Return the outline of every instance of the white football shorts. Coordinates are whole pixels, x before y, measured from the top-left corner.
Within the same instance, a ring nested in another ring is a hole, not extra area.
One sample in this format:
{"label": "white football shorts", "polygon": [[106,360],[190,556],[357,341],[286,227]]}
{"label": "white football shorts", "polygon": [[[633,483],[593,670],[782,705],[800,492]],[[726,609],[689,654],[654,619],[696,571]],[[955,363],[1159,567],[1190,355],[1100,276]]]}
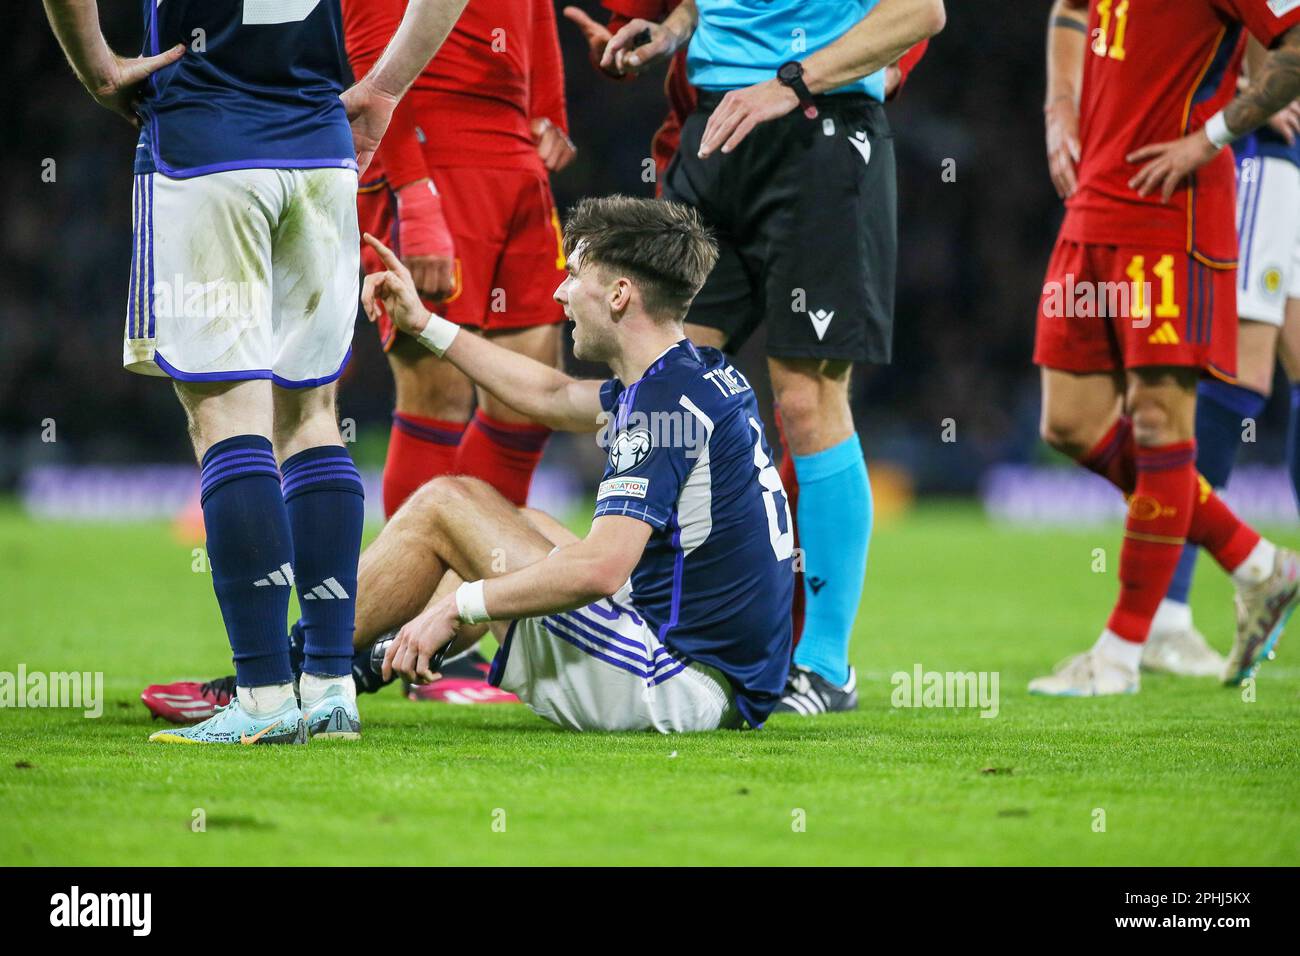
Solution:
{"label": "white football shorts", "polygon": [[561,726],[580,731],[654,731],[669,733],[739,728],[742,723],[728,680],[714,668],[685,660],[668,650],[633,605],[629,586],[625,586],[617,595],[577,610],[512,622],[492,666],[490,682],[516,695],[538,715]]}
{"label": "white football shorts", "polygon": [[356,206],[357,173],[346,169],[238,169],[178,180],[157,173],[134,176],[134,238],[123,363],[131,371],[189,381],[268,379],[283,387],[311,387],[338,378],[349,359],[359,300],[359,239]]}
{"label": "white football shorts", "polygon": [[1238,165],[1237,218],[1239,241],[1238,292],[1239,318],[1282,326],[1287,298],[1300,298],[1300,168],[1284,159],[1266,156],[1242,158]]}

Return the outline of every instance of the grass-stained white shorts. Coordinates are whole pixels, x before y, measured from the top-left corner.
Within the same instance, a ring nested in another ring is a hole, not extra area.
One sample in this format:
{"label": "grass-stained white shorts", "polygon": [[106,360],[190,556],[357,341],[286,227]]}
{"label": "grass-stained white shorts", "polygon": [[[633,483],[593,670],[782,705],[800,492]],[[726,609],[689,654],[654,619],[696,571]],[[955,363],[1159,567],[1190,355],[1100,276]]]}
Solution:
{"label": "grass-stained white shorts", "polygon": [[664,646],[633,604],[627,584],[617,595],[576,610],[512,622],[493,663],[489,680],[501,689],[514,693],[538,715],[561,726],[580,731],[657,731],[664,734],[741,727],[742,720],[735,706],[733,690],[724,675],[712,667],[684,659]]}
{"label": "grass-stained white shorts", "polygon": [[328,383],[340,375],[349,357],[359,301],[359,241],[356,207],[356,172],[345,169],[237,169],[179,180],[155,173],[134,176],[134,237],[123,361],[128,370],[187,381],[223,381],[265,378],[285,387],[307,387]]}
{"label": "grass-stained white shorts", "polygon": [[1283,324],[1287,299],[1300,297],[1300,168],[1284,159],[1268,156],[1243,157],[1238,163],[1238,229],[1239,233],[1238,286],[1238,309],[1240,318],[1279,326]]}

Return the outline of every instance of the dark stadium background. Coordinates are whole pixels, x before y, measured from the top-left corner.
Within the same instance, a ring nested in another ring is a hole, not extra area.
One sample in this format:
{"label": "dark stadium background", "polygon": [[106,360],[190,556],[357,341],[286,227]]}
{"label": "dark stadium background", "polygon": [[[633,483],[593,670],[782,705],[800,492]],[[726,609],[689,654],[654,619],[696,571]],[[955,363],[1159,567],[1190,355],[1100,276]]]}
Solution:
{"label": "dark stadium background", "polygon": [[[1037,375],[1030,362],[1033,321],[1042,272],[1061,213],[1043,159],[1041,109],[1046,0],[1010,3],[950,1],[948,24],[889,113],[898,148],[901,236],[894,366],[858,373],[854,401],[868,459],[899,464],[921,492],[972,492],[989,463],[1047,458],[1036,438]],[[130,246],[130,178],[134,132],[85,95],[61,56],[38,3],[8,3],[1,47],[4,67],[0,278],[0,489],[16,488],[24,471],[36,464],[183,462],[189,460],[183,417],[167,383],[128,374],[119,365]],[[571,132],[581,151],[575,163],[552,181],[562,209],[584,195],[620,192],[650,195],[652,186],[641,181],[642,162],[665,109],[659,74],[614,84],[591,70],[579,31],[561,18]],[[392,393],[387,369],[371,329],[359,327],[353,363],[343,386],[342,414],[358,423],[357,458],[372,468],[381,463]],[[140,49],[139,2],[104,0],[100,5],[110,43],[123,54]],[[1246,460],[1279,461],[1285,400],[1278,395]],[[574,445],[553,443],[551,459],[588,454]],[[746,370],[760,371],[759,353],[749,348],[741,359]],[[944,159],[956,160],[956,183],[941,180]],[[45,159],[57,162],[57,182],[41,181]],[[42,421],[55,421],[58,441],[42,442]],[[943,421],[955,420],[957,442],[941,441]],[[599,15],[595,0],[578,4]]]}

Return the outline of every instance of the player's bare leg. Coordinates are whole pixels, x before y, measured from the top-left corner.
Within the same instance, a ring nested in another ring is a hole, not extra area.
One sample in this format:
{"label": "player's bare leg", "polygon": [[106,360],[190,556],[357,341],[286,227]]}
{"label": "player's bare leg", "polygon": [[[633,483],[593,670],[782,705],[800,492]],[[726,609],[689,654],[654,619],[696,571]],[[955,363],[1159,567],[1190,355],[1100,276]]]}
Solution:
{"label": "player's bare leg", "polygon": [[[1128,374],[1126,405],[1132,418],[1119,418],[1106,429],[1080,421],[1060,404],[1067,396],[1084,403],[1095,397],[1099,407],[1104,401],[1103,376],[1074,376],[1059,372],[1045,372],[1044,437],[1131,495],[1121,567],[1121,597],[1102,637],[1091,650],[1068,661],[1051,676],[1030,682],[1032,692],[1071,696],[1089,696],[1132,692],[1138,688],[1137,663],[1157,603],[1169,585],[1171,550],[1188,537],[1205,546],[1232,577],[1238,589],[1238,635],[1223,680],[1234,684],[1251,674],[1273,645],[1300,597],[1300,572],[1292,552],[1276,548],[1232,515],[1190,464],[1194,449],[1195,382],[1199,373],[1179,367],[1134,370]],[[1080,454],[1089,434],[1103,433],[1095,446]]]}
{"label": "player's bare leg", "polygon": [[[1197,480],[1194,463],[1195,384],[1199,374],[1195,369],[1154,368],[1129,371],[1124,402],[1130,415],[1135,444],[1136,489],[1131,500],[1120,564],[1121,595],[1102,635],[1089,651],[1075,657],[1051,675],[1031,682],[1030,692],[1062,696],[1094,696],[1137,692],[1140,657],[1156,609],[1172,578],[1190,523]],[[1091,440],[1101,443],[1112,425],[1114,388],[1118,378],[1109,375],[1071,376],[1058,372],[1045,372],[1044,438],[1081,461]],[[1072,398],[1080,402],[1085,412],[1071,411],[1064,403]]]}
{"label": "player's bare leg", "polygon": [[359,475],[338,429],[336,382],[307,389],[274,387],[274,439],[283,479],[283,495],[293,539],[295,581],[302,613],[293,630],[292,643],[303,659],[294,665],[299,674],[299,694],[309,733],[316,738],[357,739],[361,729],[351,668],[358,563],[364,519],[364,494]]}
{"label": "player's bare leg", "polygon": [[1040,435],[1048,445],[1076,460],[1083,458],[1103,437],[1123,411],[1125,383],[1123,372],[1080,374],[1045,368],[1041,372],[1042,399]]}

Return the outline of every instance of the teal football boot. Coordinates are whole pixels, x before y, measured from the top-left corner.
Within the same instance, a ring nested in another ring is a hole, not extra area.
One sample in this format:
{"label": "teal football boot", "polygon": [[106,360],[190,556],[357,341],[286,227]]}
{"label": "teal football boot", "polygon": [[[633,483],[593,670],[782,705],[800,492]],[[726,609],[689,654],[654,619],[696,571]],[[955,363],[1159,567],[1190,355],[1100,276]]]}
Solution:
{"label": "teal football boot", "polygon": [[170,729],[156,732],[148,738],[150,742],[185,744],[226,744],[243,745],[266,744],[306,744],[308,740],[307,724],[296,701],[291,699],[272,715],[265,717],[254,717],[244,710],[237,695],[227,705],[219,709],[212,717],[192,727]]}

